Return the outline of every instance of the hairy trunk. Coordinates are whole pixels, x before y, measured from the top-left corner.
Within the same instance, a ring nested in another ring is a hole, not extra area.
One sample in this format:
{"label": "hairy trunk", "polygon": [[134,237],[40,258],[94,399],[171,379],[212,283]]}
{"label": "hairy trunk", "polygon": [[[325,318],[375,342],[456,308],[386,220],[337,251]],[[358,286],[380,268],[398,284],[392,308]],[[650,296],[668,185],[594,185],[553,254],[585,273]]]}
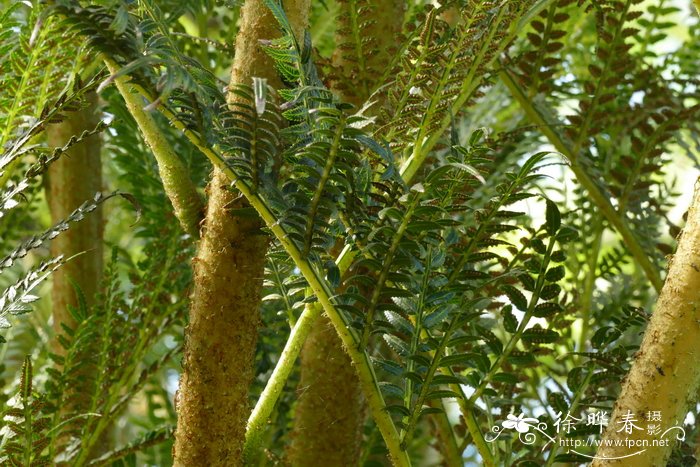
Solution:
{"label": "hairy trunk", "polygon": [[362,430],[366,414],[366,403],[354,368],[335,330],[326,316],[316,322],[304,346],[301,356],[301,379],[298,391],[299,401],[295,410],[293,438],[289,451],[290,464],[296,467],[319,465],[330,466],[346,466],[357,465],[360,458]]}
{"label": "hairy trunk", "polygon": [[[341,340],[333,328],[327,316],[323,315],[314,325],[301,352],[301,379],[298,391],[300,397],[295,409],[292,439],[288,452],[290,463],[294,466],[321,465],[344,466],[357,465],[360,458],[363,429],[367,413],[367,402],[363,396],[360,382],[350,358],[345,351]],[[341,44],[355,44],[355,47],[338,47],[333,57],[334,75],[331,80],[333,91],[345,101],[360,107],[378,85],[381,74],[386,69],[390,59],[391,47],[402,26],[405,3],[395,0],[380,0],[365,11],[371,21],[354,17],[360,2],[346,1],[341,4],[341,21],[336,34],[336,43]],[[354,37],[352,30],[353,23],[369,25],[363,30],[362,38]]]}
{"label": "hairy trunk", "polygon": [[[185,345],[183,372],[177,397],[178,422],[174,452],[174,465],[243,466],[242,454],[247,419],[250,412],[248,392],[254,373],[254,358],[259,322],[260,297],[268,239],[261,231],[262,223],[259,219],[232,215],[233,210],[247,206],[246,200],[229,190],[230,183],[222,171],[215,170],[208,189],[209,198],[201,242],[194,264],[194,288]],[[278,89],[281,85],[272,61],[260,47],[260,40],[276,38],[280,33],[276,22],[261,0],[247,0],[242,8],[240,28],[236,41],[236,51],[231,77],[231,84],[252,84],[253,76],[267,78],[270,85]],[[299,38],[306,25],[309,5],[308,0],[294,0],[284,5],[292,24],[299,30]]]}
{"label": "hairy trunk", "polygon": [[[700,381],[700,351],[697,344],[700,340],[700,183],[699,179],[687,218],[687,223],[680,237],[677,250],[670,263],[669,272],[643,340],[629,374],[624,381],[621,393],[616,403],[603,443],[610,442],[611,446],[602,445],[597,454],[599,458],[614,458],[639,453],[634,456],[618,460],[595,460],[593,466],[629,465],[632,461],[635,466],[665,466],[680,430],[671,430],[662,437],[668,441],[666,446],[654,447],[652,441],[660,439],[666,430],[677,425],[682,426],[690,404],[696,395]],[[614,446],[618,440],[624,443],[628,441],[644,443],[648,443],[649,447]],[[641,428],[628,433],[625,429],[625,420]],[[659,434],[649,434],[647,424],[660,426]],[[653,411],[660,415],[661,421],[655,420]]]}
{"label": "hairy trunk", "polygon": [[[51,255],[63,255],[67,258],[80,254],[53,273],[52,305],[53,327],[57,335],[64,334],[63,326],[75,327],[76,323],[69,310],[79,306],[76,286],[80,290],[88,306],[93,303],[95,295],[98,291],[103,269],[103,254],[102,245],[103,223],[100,207],[81,222],[75,224],[69,229],[54,239],[51,244]],[[93,198],[96,192],[102,191],[100,150],[101,146],[99,136],[94,135],[71,148],[49,167],[47,181],[48,192],[47,196],[52,222],[57,222],[65,218],[84,202]],[[70,138],[85,131],[94,129],[99,121],[97,113],[97,96],[91,93],[89,104],[85,109],[68,114],[67,118],[60,123],[49,126],[47,130],[48,143],[50,147],[59,147],[65,145]],[[63,354],[64,350],[56,341],[53,347],[54,353]]]}

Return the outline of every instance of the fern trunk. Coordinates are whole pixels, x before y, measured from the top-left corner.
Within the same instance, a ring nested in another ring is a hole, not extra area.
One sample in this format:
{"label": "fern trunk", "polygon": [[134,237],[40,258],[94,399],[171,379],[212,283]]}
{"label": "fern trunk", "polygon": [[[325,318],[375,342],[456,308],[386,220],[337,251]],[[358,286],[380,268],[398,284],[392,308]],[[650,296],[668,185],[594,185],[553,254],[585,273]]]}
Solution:
{"label": "fern trunk", "polygon": [[[647,423],[660,425],[662,432],[675,425],[682,426],[690,405],[697,393],[700,382],[700,351],[697,346],[700,341],[699,311],[700,307],[700,179],[687,217],[687,223],[680,237],[677,250],[671,261],[668,274],[640,348],[617,401],[601,447],[596,454],[600,459],[627,456],[637,451],[643,451],[637,456],[616,460],[596,460],[592,465],[596,467],[633,464],[640,467],[665,465],[673,449],[678,431],[672,431],[664,436],[670,441],[666,447],[653,447],[652,440],[660,438],[660,434],[650,435],[646,429],[635,430],[630,435],[622,429],[623,417],[631,414],[637,426],[646,427]],[[628,440],[648,442],[649,447],[614,446],[616,442]],[[661,413],[661,423],[647,419],[650,412]]]}
{"label": "fern trunk", "polygon": [[388,65],[395,54],[405,14],[406,2],[399,0],[341,0],[337,30],[335,36],[337,46],[332,58],[333,71],[329,77],[332,91],[344,101],[360,107],[381,83],[382,79],[388,70]]}
{"label": "fern trunk", "polygon": [[[299,399],[295,409],[291,443],[288,450],[289,462],[294,466],[320,465],[345,466],[357,465],[361,454],[363,430],[368,410],[357,373],[328,317],[324,314],[315,324],[301,352],[301,378],[299,386]],[[360,108],[379,83],[382,73],[386,70],[390,59],[391,48],[402,27],[405,3],[397,0],[378,0],[369,7],[369,2],[346,0],[341,3],[341,18],[336,35],[336,43],[348,45],[337,48],[332,61],[334,71],[331,81],[332,90],[343,100]],[[366,18],[358,17],[357,11],[364,7]],[[367,24],[363,29],[359,24]]]}
{"label": "fern trunk", "polygon": [[[242,454],[247,420],[250,413],[248,394],[254,374],[254,357],[257,340],[262,283],[268,239],[261,231],[262,223],[258,218],[238,217],[232,214],[235,209],[248,207],[246,200],[229,190],[230,182],[224,173],[215,168],[208,190],[209,198],[201,242],[194,264],[194,286],[189,324],[187,328],[181,381],[177,397],[178,423],[175,436],[174,463],[181,466],[205,465],[210,466],[243,466]],[[260,40],[271,39],[280,35],[274,18],[261,0],[247,0],[241,10],[240,28],[236,41],[236,52],[231,75],[231,83],[252,84],[253,76],[267,78],[270,85],[276,88],[282,86],[271,60],[260,47]],[[290,20],[301,31],[306,28],[309,0],[296,0],[284,3]]]}
{"label": "fern trunk", "polygon": [[292,442],[289,449],[289,462],[292,466],[299,467],[318,465],[333,466],[347,466],[358,465],[362,444],[362,429],[366,416],[366,402],[354,367],[330,321],[324,316],[315,323],[314,328],[308,337],[301,354],[301,379],[298,391],[298,401],[294,416],[294,429],[292,433]]}
{"label": "fern trunk", "polygon": [[[103,227],[102,208],[98,208],[51,241],[51,256],[62,255],[67,258],[77,255],[52,274],[52,315],[55,338],[51,345],[53,353],[63,356],[67,350],[60,344],[59,336],[66,336],[65,328],[74,328],[78,325],[70,310],[80,308],[82,299],[87,308],[95,302],[95,297],[99,290],[103,271]],[[93,199],[96,192],[102,191],[101,142],[99,135],[93,135],[73,146],[48,168],[46,182],[47,200],[53,224],[60,222],[86,201]],[[63,147],[74,136],[95,128],[99,121],[97,107],[98,97],[92,92],[88,97],[88,104],[85,108],[68,114],[62,122],[48,126],[46,132],[48,147]],[[73,392],[69,398],[70,404],[61,407],[61,413],[67,417],[89,410],[90,393]],[[95,455],[104,451],[109,444],[109,435],[105,432],[90,454]],[[69,442],[69,436],[62,436],[58,442],[63,445]]]}
{"label": "fern trunk", "polygon": [[[53,256],[62,255],[67,258],[79,254],[79,256],[69,261],[53,274],[52,301],[53,327],[57,335],[64,334],[63,326],[75,327],[76,323],[69,309],[79,307],[77,287],[85,298],[86,304],[90,305],[99,289],[103,266],[103,223],[100,207],[81,222],[76,223],[52,241],[51,252]],[[49,167],[47,181],[47,196],[52,222],[56,223],[65,218],[85,201],[93,199],[95,193],[102,190],[102,182],[100,152],[101,146],[99,136],[94,135],[72,147]],[[97,97],[94,93],[89,96],[89,105],[84,109],[71,113],[60,123],[50,125],[47,129],[47,139],[50,147],[60,147],[66,144],[70,138],[85,131],[94,129],[99,121],[97,110]],[[56,342],[53,351],[62,355],[64,349]]]}

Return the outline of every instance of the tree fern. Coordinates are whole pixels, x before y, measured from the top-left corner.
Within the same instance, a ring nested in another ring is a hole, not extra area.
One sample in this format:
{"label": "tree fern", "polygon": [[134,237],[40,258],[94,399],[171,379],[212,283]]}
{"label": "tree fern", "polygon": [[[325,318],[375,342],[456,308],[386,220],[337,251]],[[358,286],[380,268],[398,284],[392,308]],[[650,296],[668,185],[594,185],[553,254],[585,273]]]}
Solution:
{"label": "tree fern", "polygon": [[[138,107],[157,122],[154,132],[166,139],[199,184],[211,162],[219,174],[209,192],[233,202],[214,208],[233,225],[251,222],[250,241],[238,248],[272,244],[264,259],[264,301],[244,319],[264,319],[255,359],[246,362],[257,377],[241,403],[258,398],[246,433],[245,462],[285,462],[285,444],[298,435],[291,384],[314,380],[293,368],[302,345],[323,312],[329,317],[356,371],[374,422],[365,429],[361,462],[373,465],[387,452],[396,466],[431,462],[436,438],[447,447],[439,450],[445,462],[477,461],[487,466],[585,461],[585,456],[563,448],[563,439],[585,440],[600,434],[585,426],[565,435],[550,423],[556,416],[610,408],[637,349],[662,280],[662,270],[681,222],[671,217],[677,188],[670,180],[678,140],[687,154],[696,152],[697,66],[691,42],[679,52],[660,50],[674,12],[666,0],[643,4],[636,0],[574,1],[447,2],[436,8],[408,1],[396,49],[377,47],[383,17],[373,2],[352,1],[316,8],[314,19],[340,12],[339,41],[334,47],[327,32],[298,33],[280,1],[263,2],[282,34],[236,47],[261,46],[277,69],[228,86],[219,78],[230,60],[214,55],[224,37],[219,18],[237,18],[238,11],[197,4],[105,2],[89,6],[64,1],[51,20],[67,26],[89,44],[88,56],[111,59],[112,75],[99,87],[114,118],[105,134],[121,183],[144,205],[145,222],[136,228],[138,240],[119,252],[126,266],[141,254],[150,255],[138,277],[123,285],[123,275],[112,272],[94,318],[78,308],[80,323],[62,343],[70,350],[59,373],[48,370],[47,401],[71,401],[71,388],[85,388],[91,400],[78,424],[68,413],[51,412],[50,459],[61,455],[78,465],[115,461],[164,463],[174,411],[163,383],[179,348],[181,300],[186,296],[186,258],[193,246],[170,229],[172,215],[153,163],[144,157],[143,122],[133,122],[109,84],[130,78]],[[70,89],[4,150],[3,162],[38,156],[28,175],[38,174],[59,155],[35,146],[46,122],[80,100],[80,90],[93,82]],[[124,416],[135,424],[114,449],[91,461],[89,451],[137,394],[145,394],[144,412]],[[519,416],[555,441],[540,452],[499,427]],[[33,187],[15,177],[2,196],[4,220],[20,211],[13,206]],[[14,263],[22,257],[22,248],[45,239],[35,232],[6,253]],[[234,275],[241,280],[263,281],[261,247],[256,276]],[[214,33],[204,38],[206,12],[213,12]],[[688,454],[688,442],[677,448],[673,462]],[[36,279],[56,265],[48,260]],[[109,351],[123,355],[110,364]],[[12,13],[2,21],[23,20]]]}

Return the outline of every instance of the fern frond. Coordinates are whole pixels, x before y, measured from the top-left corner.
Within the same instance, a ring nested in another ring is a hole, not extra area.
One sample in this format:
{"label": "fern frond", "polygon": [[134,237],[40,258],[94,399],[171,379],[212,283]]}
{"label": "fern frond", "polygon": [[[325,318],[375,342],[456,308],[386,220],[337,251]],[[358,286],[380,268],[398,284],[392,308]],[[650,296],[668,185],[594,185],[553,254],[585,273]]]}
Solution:
{"label": "fern frond", "polygon": [[563,60],[558,52],[565,46],[561,40],[566,37],[566,29],[573,14],[574,18],[582,12],[569,7],[574,0],[559,0],[554,2],[546,9],[541,12],[538,18],[529,23],[531,30],[526,36],[532,47],[520,56],[517,62],[519,69],[523,72],[518,76],[530,87],[530,96],[540,93],[551,93],[555,88],[553,80],[560,71]]}
{"label": "fern frond", "polygon": [[78,110],[85,104],[87,94],[95,89],[98,83],[99,75],[84,83],[78,76],[72,84],[53,101],[45,105],[36,119],[21,132],[6,142],[5,146],[0,149],[4,150],[0,156],[0,186],[4,186],[6,182],[13,175],[12,170],[17,161],[26,154],[36,151],[36,147],[32,145],[33,138],[45,131],[48,124],[61,122],[66,113]]}
{"label": "fern frond", "polygon": [[[31,311],[30,304],[37,300],[37,296],[30,293],[53,272],[65,262],[64,257],[60,256],[49,260],[43,261],[37,266],[29,271],[12,285],[4,290],[0,298],[0,329],[8,329],[12,325],[7,319],[7,314],[22,314]],[[4,337],[0,336],[0,344],[5,342]]]}
{"label": "fern frond", "polygon": [[[181,325],[185,308],[183,300],[174,301],[170,287],[174,284],[185,285],[190,278],[182,259],[189,251],[184,239],[176,237],[177,231],[164,231],[162,237],[152,241],[153,253],[140,266],[139,274],[131,279],[131,290],[127,293],[120,283],[115,254],[106,278],[107,286],[96,307],[89,314],[84,311],[75,313],[77,324],[76,329],[66,329],[66,333],[60,337],[60,343],[66,349],[65,357],[52,356],[61,366],[61,371],[52,371],[47,386],[54,411],[53,424],[62,428],[52,433],[50,448],[53,456],[61,455],[76,465],[86,465],[90,454],[107,428],[121,415],[125,406],[143,389],[150,378],[164,367],[180,349],[178,345],[159,352],[156,347],[175,325]],[[67,423],[73,413],[96,413],[101,415],[90,419],[81,424]],[[67,446],[61,441],[72,436],[75,442]]]}
{"label": "fern frond", "polygon": [[102,466],[113,465],[114,462],[124,458],[131,454],[142,452],[147,448],[164,442],[173,436],[175,429],[171,424],[148,432],[139,439],[131,442],[125,447],[108,452],[91,461],[86,465],[97,467]]}
{"label": "fern frond", "polygon": [[87,130],[80,134],[72,136],[64,146],[55,148],[50,151],[43,148],[33,148],[33,151],[39,154],[36,161],[28,168],[25,174],[25,178],[11,184],[0,193],[0,219],[6,215],[10,210],[21,204],[18,198],[24,198],[27,190],[30,186],[31,180],[43,174],[47,171],[50,164],[57,160],[71,147],[104,130],[108,125],[101,121],[93,130]]}
{"label": "fern frond", "polygon": [[[380,383],[388,400],[399,399],[399,404],[391,404],[386,408],[401,418],[402,444],[406,449],[422,416],[437,413],[438,409],[427,406],[428,401],[443,398],[459,398],[465,406],[465,418],[473,403],[459,390],[459,385],[470,384],[480,392],[488,385],[496,370],[491,367],[489,353],[499,355],[498,368],[507,358],[521,339],[529,346],[552,341],[558,337],[554,332],[524,331],[531,317],[552,317],[561,307],[556,303],[557,287],[555,283],[563,277],[563,266],[548,268],[546,263],[537,263],[532,256],[553,254],[544,247],[542,239],[550,238],[551,246],[561,226],[557,213],[549,202],[547,222],[532,241],[524,244],[523,251],[513,251],[511,261],[487,249],[499,244],[510,245],[503,238],[518,227],[503,223],[522,215],[503,208],[528,195],[520,190],[534,181],[535,173],[545,154],[538,154],[525,163],[519,172],[509,175],[511,186],[499,185],[494,187],[493,200],[486,209],[471,208],[469,197],[456,203],[453,197],[457,192],[475,190],[469,183],[475,178],[474,170],[464,170],[464,162],[441,166],[424,181],[425,201],[409,224],[411,236],[401,242],[407,258],[392,267],[391,284],[378,294],[376,288],[372,296],[382,296],[380,308],[386,319],[373,322],[373,332],[381,332],[400,361],[378,360],[379,368],[404,380],[403,389],[390,380]],[[504,294],[517,307],[528,312],[519,326],[514,317],[506,328],[515,335],[505,346],[487,327],[478,325],[479,316],[499,303],[494,300]],[[376,263],[360,260],[356,264],[378,269],[388,258],[379,257]],[[535,294],[529,303],[513,283],[522,280],[522,288]],[[465,247],[454,243],[461,235],[470,239]],[[469,344],[480,340],[488,342],[484,348]],[[473,368],[467,376],[461,376],[459,368]],[[531,269],[534,277],[515,267]],[[467,155],[481,154],[477,150],[473,153],[462,147]],[[466,161],[476,164],[477,158],[467,157]],[[377,279],[367,284],[383,286]],[[388,246],[369,251],[388,251]],[[365,306],[369,308],[375,301],[366,300]],[[454,215],[465,220],[454,222]],[[568,241],[562,233],[561,242]]]}
{"label": "fern frond", "polygon": [[626,73],[630,73],[635,65],[629,53],[631,46],[626,39],[636,33],[637,29],[627,27],[626,22],[635,17],[639,13],[631,8],[638,0],[613,0],[603,3],[595,10],[599,25],[598,30],[599,41],[596,53],[600,60],[600,65],[590,65],[589,70],[593,79],[588,80],[583,83],[584,94],[579,102],[580,114],[567,116],[572,126],[565,131],[574,143],[574,153],[579,153],[587,137],[597,134],[604,128],[606,117],[617,99],[629,99],[627,95],[620,95],[620,86]]}
{"label": "fern frond", "polygon": [[2,413],[2,425],[4,425],[5,435],[1,441],[3,450],[0,459],[3,464],[13,466],[37,466],[48,465],[51,461],[46,452],[48,444],[48,419],[44,410],[45,406],[45,397],[34,390],[33,383],[34,373],[31,358],[27,355],[21,370],[19,392]]}
{"label": "fern frond", "polygon": [[657,267],[652,262],[624,218],[618,214],[610,202],[610,198],[585,170],[579,158],[579,154],[574,152],[573,145],[570,139],[563,135],[556,129],[562,126],[556,119],[553,112],[542,103],[535,105],[525,97],[523,90],[518,84],[514,77],[507,72],[501,72],[501,78],[522,106],[527,114],[539,127],[549,140],[570,162],[572,170],[576,176],[578,181],[586,190],[593,201],[603,214],[608,222],[615,227],[625,241],[632,254],[656,289],[660,290],[662,283]]}
{"label": "fern frond", "polygon": [[[0,110],[2,117],[0,121],[0,147],[4,147],[15,129],[25,127],[20,120],[38,116],[47,101],[47,97],[50,93],[46,86],[58,87],[63,80],[53,80],[53,64],[64,67],[64,76],[68,75],[65,71],[65,63],[70,55],[64,46],[58,48],[52,38],[61,36],[55,33],[56,25],[52,18],[45,19],[33,8],[26,19],[27,23],[23,24],[15,23],[15,27],[21,28],[15,38],[17,45],[12,52],[7,54],[7,59],[12,66],[8,73],[3,75],[0,84],[6,92],[0,102]],[[13,11],[7,11],[8,16]]]}
{"label": "fern frond", "polygon": [[0,218],[4,217],[11,209],[19,205],[18,197],[29,187],[29,183],[28,179],[24,179],[16,183],[12,184],[8,187],[4,188],[0,196]]}
{"label": "fern frond", "polygon": [[638,43],[639,49],[638,53],[645,58],[655,58],[659,55],[654,46],[668,37],[668,30],[677,24],[672,19],[672,15],[681,13],[681,9],[666,0],[660,0],[655,4],[649,5],[644,15],[639,18],[637,22],[641,28],[635,36],[635,41]]}
{"label": "fern frond", "polygon": [[231,104],[221,102],[214,118],[214,138],[219,148],[226,154],[228,163],[249,182],[255,191],[262,185],[269,187],[275,185],[279,176],[281,162],[279,134],[282,123],[271,89],[267,94],[268,98],[264,102],[264,110],[260,112],[254,108],[255,97],[250,86],[239,85],[229,91],[238,98]]}
{"label": "fern frond", "polygon": [[88,214],[96,209],[99,205],[113,197],[119,196],[133,203],[133,199],[128,193],[115,192],[108,194],[97,192],[92,200],[85,201],[82,205],[75,209],[70,215],[39,235],[35,235],[22,243],[0,260],[0,272],[4,269],[11,267],[17,260],[26,256],[28,252],[41,246],[47,241],[52,239],[70,228],[70,224],[83,220]]}
{"label": "fern frond", "polygon": [[519,20],[527,11],[528,1],[504,3],[491,9],[492,3],[472,2],[463,10],[462,22],[453,33],[437,20],[435,11],[429,12],[422,26],[421,33],[403,58],[402,69],[397,75],[394,85],[388,88],[389,111],[380,116],[378,128],[375,133],[391,142],[396,151],[408,157],[401,174],[409,179],[413,177],[427,156],[449,127],[452,118],[481,95],[480,89],[488,84],[488,73],[498,56],[510,43]]}
{"label": "fern frond", "polygon": [[277,309],[277,313],[281,314],[285,313],[289,324],[290,328],[294,327],[299,310],[304,305],[303,300],[304,299],[303,292],[308,286],[301,276],[294,273],[294,264],[289,262],[284,250],[278,249],[273,249],[268,255],[268,265],[266,269],[264,286],[266,290],[263,296],[262,302],[269,302],[278,303]]}

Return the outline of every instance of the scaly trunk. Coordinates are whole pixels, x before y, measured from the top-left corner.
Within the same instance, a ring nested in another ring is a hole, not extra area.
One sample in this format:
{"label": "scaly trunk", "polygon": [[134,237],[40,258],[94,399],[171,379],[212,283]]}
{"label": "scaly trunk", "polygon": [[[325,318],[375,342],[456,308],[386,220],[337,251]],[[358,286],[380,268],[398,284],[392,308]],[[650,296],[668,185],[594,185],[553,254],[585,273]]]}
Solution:
{"label": "scaly trunk", "polygon": [[[177,398],[178,421],[174,451],[174,464],[180,466],[243,466],[242,453],[247,419],[250,413],[248,399],[249,387],[254,376],[254,357],[258,332],[260,298],[268,238],[261,233],[261,220],[231,215],[232,210],[248,206],[245,200],[228,189],[230,182],[221,171],[215,170],[208,189],[209,195],[206,217],[198,253],[194,263],[194,286],[189,324],[186,331],[183,371]],[[231,76],[231,84],[252,84],[252,77],[266,78],[272,87],[278,88],[282,86],[272,61],[261,48],[260,40],[271,39],[281,35],[277,24],[262,0],[247,0],[241,10],[240,28],[236,41],[236,51]],[[284,5],[292,25],[297,28],[299,38],[307,24],[309,0],[293,0]]]}
{"label": "scaly trunk", "polygon": [[[88,305],[93,304],[102,276],[103,262],[102,237],[104,229],[100,207],[81,222],[73,224],[68,230],[51,241],[51,255],[63,255],[67,258],[77,254],[84,253],[69,262],[52,274],[53,283],[52,298],[53,327],[57,335],[64,334],[63,326],[75,327],[76,323],[69,310],[70,307],[78,308],[78,301],[75,286],[79,287]],[[93,135],[70,149],[49,167],[47,181],[47,196],[52,222],[57,222],[65,218],[84,202],[93,198],[95,193],[102,190],[100,150],[101,146],[99,136]],[[97,113],[97,96],[90,93],[88,106],[84,109],[68,114],[65,120],[60,123],[51,125],[47,129],[48,146],[53,147],[64,146],[72,136],[94,129],[99,121]],[[64,349],[56,342],[53,347],[54,353],[63,354]]]}
{"label": "scaly trunk", "polygon": [[[665,447],[653,447],[653,440],[661,439],[661,433],[674,426],[682,426],[690,404],[696,395],[700,381],[700,351],[697,346],[700,341],[700,183],[699,179],[687,218],[687,223],[680,237],[677,250],[670,264],[669,271],[640,348],[617,401],[601,446],[597,453],[597,458],[612,458],[626,456],[641,451],[639,455],[617,460],[597,460],[591,465],[599,467],[635,465],[641,467],[665,466],[680,431],[672,430],[663,437],[668,441]],[[659,434],[649,434],[646,424],[659,426],[661,430]],[[633,433],[627,433],[625,429],[625,419],[641,429],[627,425]],[[623,443],[632,442],[641,444],[614,446],[617,441]],[[660,421],[655,421],[653,411],[662,417]],[[643,443],[648,443],[648,447],[637,447]]]}
{"label": "scaly trunk", "polygon": [[[289,462],[298,467],[315,465],[344,466],[358,465],[360,458],[363,429],[367,413],[367,406],[356,371],[329,319],[324,314],[314,325],[301,352],[301,378],[299,386],[299,399],[295,409],[292,440],[288,450]],[[331,81],[332,91],[359,108],[379,84],[378,79],[388,66],[392,45],[402,26],[405,3],[397,0],[380,0],[372,3],[372,9],[367,13],[371,20],[361,36],[362,47],[370,47],[376,51],[371,53],[360,47],[338,48],[333,57],[334,77]],[[336,34],[337,44],[352,43],[355,39],[351,31],[352,21],[361,24],[367,19],[354,18],[351,9],[357,10],[359,2],[347,1],[341,4],[342,21]]]}

